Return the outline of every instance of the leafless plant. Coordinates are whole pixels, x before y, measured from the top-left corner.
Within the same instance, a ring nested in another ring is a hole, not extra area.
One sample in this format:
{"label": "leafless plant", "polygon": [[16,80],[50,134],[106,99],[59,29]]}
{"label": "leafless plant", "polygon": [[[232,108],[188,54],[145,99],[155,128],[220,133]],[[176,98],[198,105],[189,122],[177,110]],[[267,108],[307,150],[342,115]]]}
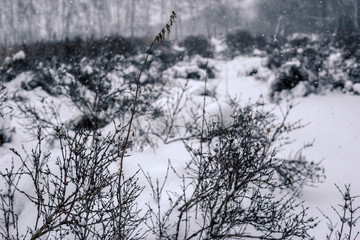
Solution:
{"label": "leafless plant", "polygon": [[46,133],[46,137],[48,142],[52,142],[56,137],[56,133],[53,131],[55,127],[62,124],[60,117],[59,110],[61,106],[55,103],[51,100],[49,101],[43,98],[42,101],[43,105],[41,107],[37,107],[25,99],[16,101],[17,109],[20,113],[21,118],[25,120],[22,125],[24,128],[24,130],[33,135],[36,136],[37,132],[36,133],[37,126],[40,126],[43,132]]}
{"label": "leafless plant", "polygon": [[188,81],[183,85],[181,85],[179,90],[175,92],[173,96],[167,98],[166,102],[161,106],[159,106],[161,112],[160,116],[156,118],[157,123],[150,128],[152,129],[151,134],[152,134],[161,140],[166,144],[176,141],[181,140],[183,136],[181,133],[182,125],[178,125],[182,118],[181,114],[185,108],[188,101],[187,93],[188,87]]}
{"label": "leafless plant", "polygon": [[169,176],[169,172],[171,165],[168,161],[167,171],[161,184],[157,177],[154,184],[152,178],[149,173],[145,173],[145,172],[140,166],[140,168],[148,183],[152,191],[152,194],[155,201],[156,208],[154,208],[150,201],[146,204],[148,207],[150,215],[146,224],[153,235],[158,239],[169,239],[171,235],[171,231],[170,230],[173,224],[170,219],[170,217],[175,208],[174,207],[179,201],[175,203],[170,202],[170,206],[164,213],[162,208],[163,206],[162,198],[164,197],[164,188]]}
{"label": "leafless plant", "polygon": [[336,213],[339,222],[336,223],[326,215],[319,209],[322,214],[328,221],[329,234],[326,235],[326,239],[329,240],[333,239],[340,240],[353,240],[357,239],[360,235],[360,231],[355,230],[356,224],[360,218],[360,215],[358,211],[360,209],[360,205],[355,203],[356,200],[360,198],[360,196],[355,196],[351,194],[350,188],[350,184],[344,186],[344,190],[341,190],[339,186],[335,184],[336,187],[340,193],[342,197],[343,203],[338,205],[336,209],[333,205],[332,208]]}
{"label": "leafless plant", "polygon": [[[123,162],[129,140],[132,125],[136,110],[138,103],[139,94],[140,90],[140,79],[146,65],[147,61],[148,58],[152,48],[156,43],[161,43],[165,40],[165,36],[166,32],[170,33],[171,26],[175,23],[176,14],[173,10],[172,13],[168,22],[158,35],[156,36],[154,41],[151,44],[149,48],[141,69],[136,82],[136,88],[133,106],[131,113],[130,119],[128,123],[128,127],[127,134],[125,138],[123,146],[119,148],[118,152],[120,157],[120,162],[119,173],[120,177],[123,173]],[[121,182],[121,178],[118,178],[118,201],[120,205],[121,208],[122,204],[121,193],[119,190],[122,183]],[[120,214],[119,221],[119,225],[122,221],[122,218]],[[121,234],[119,231],[119,239],[121,240],[122,239]],[[119,228],[120,230],[120,225]]]}
{"label": "leafless plant", "polygon": [[0,210],[1,214],[0,221],[1,222],[0,226],[0,236],[4,239],[8,240],[25,239],[26,235],[21,235],[19,232],[19,221],[18,223],[19,217],[17,211],[15,207],[16,189],[18,186],[20,180],[21,174],[23,171],[23,167],[20,167],[16,172],[15,168],[13,160],[10,169],[5,169],[6,172],[1,174],[4,181],[4,185],[6,188],[1,190],[0,195]]}
{"label": "leafless plant", "polygon": [[[234,111],[232,125],[225,127],[221,124],[215,123],[209,126],[202,140],[207,148],[207,152],[187,146],[193,157],[189,166],[189,177],[193,180],[192,184],[195,190],[192,195],[179,208],[179,218],[183,221],[186,214],[198,212],[199,216],[189,224],[198,226],[198,230],[189,233],[186,239],[246,239],[250,238],[269,239],[290,239],[294,237],[309,238],[308,230],[317,226],[317,220],[307,216],[307,210],[295,198],[305,182],[320,182],[323,176],[322,169],[319,164],[309,163],[302,157],[289,161],[275,157],[279,154],[275,148],[286,132],[299,128],[298,124],[286,124],[287,113],[279,124],[273,114],[263,110],[256,105],[250,105],[243,108],[239,107]],[[287,189],[294,189],[288,192]]]}
{"label": "leafless plant", "polygon": [[[112,134],[102,137],[100,133],[97,134],[93,144],[89,142],[92,132],[82,130],[77,132],[72,137],[63,129],[57,127],[56,131],[60,146],[60,155],[54,160],[49,152],[44,151],[42,144],[43,136],[39,127],[38,134],[38,143],[31,155],[24,158],[15,149],[11,149],[20,160],[22,166],[17,170],[12,169],[0,174],[8,183],[9,194],[1,198],[5,227],[1,234],[15,238],[7,229],[11,227],[15,229],[15,236],[19,236],[17,230],[17,216],[12,206],[14,202],[14,192],[20,193],[33,204],[35,212],[34,226],[29,226],[28,234],[34,239],[44,236],[52,238],[64,238],[72,236],[78,239],[109,239],[118,238],[118,233],[132,239],[142,239],[147,231],[140,228],[140,224],[147,218],[147,213],[137,208],[137,199],[143,190],[137,183],[136,174],[128,178],[118,175],[117,171],[111,171],[111,166],[119,161],[117,144],[116,139],[123,129],[118,129]],[[19,181],[27,181],[32,184],[32,188],[24,189],[19,186]],[[122,204],[120,208],[117,199],[117,191],[122,192]],[[116,190],[117,182],[119,177],[123,178],[120,190]],[[120,215],[123,222],[118,222]]]}

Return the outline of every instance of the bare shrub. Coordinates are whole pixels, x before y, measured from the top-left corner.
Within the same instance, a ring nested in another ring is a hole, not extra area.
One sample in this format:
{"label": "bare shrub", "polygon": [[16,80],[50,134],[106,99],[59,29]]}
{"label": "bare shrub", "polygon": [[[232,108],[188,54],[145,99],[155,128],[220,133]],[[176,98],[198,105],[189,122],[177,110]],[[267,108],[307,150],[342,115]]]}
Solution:
{"label": "bare shrub", "polygon": [[[286,143],[285,133],[301,127],[298,123],[286,124],[289,109],[279,123],[271,112],[265,111],[255,104],[241,108],[237,107],[232,117],[234,122],[226,128],[221,124],[214,123],[209,126],[201,141],[204,141],[207,152],[188,146],[188,150],[193,156],[189,165],[189,174],[188,178],[193,179],[192,185],[194,189],[193,195],[180,204],[178,225],[181,226],[185,222],[184,215],[195,214],[195,218],[186,219],[187,224],[198,227],[192,232],[186,233],[185,239],[225,239],[244,238],[275,239],[310,238],[308,231],[316,226],[318,220],[307,216],[307,209],[295,199],[304,184],[314,183],[322,180],[323,176],[322,168],[317,163],[307,162],[305,158],[299,155],[290,160],[278,158],[278,151],[276,147]],[[183,235],[182,231],[176,235]],[[178,230],[183,228],[178,226]]]}
{"label": "bare shrub", "polygon": [[342,197],[342,204],[338,204],[337,207],[332,206],[332,208],[338,217],[336,222],[320,211],[327,220],[327,224],[329,229],[329,234],[325,235],[327,240],[335,239],[340,240],[344,239],[347,240],[355,240],[360,235],[360,231],[357,231],[355,227],[360,217],[359,213],[360,205],[355,203],[360,197],[360,196],[355,196],[351,193],[350,188],[350,184],[344,186],[344,190],[341,190],[339,186],[335,184],[335,185]]}
{"label": "bare shrub", "polygon": [[[84,131],[78,131],[72,137],[62,129],[57,127],[56,131],[60,146],[60,154],[53,159],[51,154],[43,149],[43,138],[40,128],[38,132],[38,143],[29,156],[24,157],[14,149],[11,150],[17,155],[21,162],[19,169],[13,167],[1,173],[8,187],[8,193],[1,195],[1,206],[3,227],[1,234],[9,239],[16,239],[20,236],[18,232],[18,215],[13,206],[15,201],[14,196],[15,192],[19,193],[33,204],[34,218],[33,225],[28,227],[28,232],[24,235],[30,235],[32,240],[44,236],[48,238],[68,238],[72,236],[78,239],[107,239],[111,236],[116,237],[120,231],[122,236],[134,239],[141,239],[146,232],[138,226],[145,220],[148,213],[137,208],[137,199],[143,189],[137,183],[136,174],[128,178],[111,169],[119,160],[118,144],[116,140],[122,130],[118,130],[112,134],[103,137],[98,133],[94,144],[90,144],[91,133]],[[31,184],[32,188],[23,189],[19,183],[26,181]],[[121,206],[117,200],[117,191],[122,192]],[[122,183],[117,190],[118,177],[122,178]],[[120,225],[118,221],[122,215]],[[14,231],[10,231],[10,226]]]}

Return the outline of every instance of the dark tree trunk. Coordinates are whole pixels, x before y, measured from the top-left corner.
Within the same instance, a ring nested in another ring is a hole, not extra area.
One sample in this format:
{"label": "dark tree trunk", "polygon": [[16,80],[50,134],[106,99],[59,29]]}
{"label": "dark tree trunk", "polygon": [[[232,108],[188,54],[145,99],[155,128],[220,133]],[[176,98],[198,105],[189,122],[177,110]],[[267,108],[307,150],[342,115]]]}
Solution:
{"label": "dark tree trunk", "polygon": [[359,13],[358,15],[359,7],[359,0],[353,0],[354,13],[353,18],[354,23],[354,27],[357,33],[359,30]]}
{"label": "dark tree trunk", "polygon": [[131,18],[130,22],[131,28],[130,26],[131,30],[131,38],[135,37],[134,36],[135,28],[135,10],[136,12],[135,4],[135,0],[131,0]]}

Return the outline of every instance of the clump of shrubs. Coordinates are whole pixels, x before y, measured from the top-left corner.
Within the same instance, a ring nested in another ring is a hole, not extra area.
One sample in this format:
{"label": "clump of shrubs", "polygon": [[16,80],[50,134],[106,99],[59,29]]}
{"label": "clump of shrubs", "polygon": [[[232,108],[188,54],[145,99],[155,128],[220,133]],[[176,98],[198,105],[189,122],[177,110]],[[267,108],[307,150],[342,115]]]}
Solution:
{"label": "clump of shrubs", "polygon": [[191,57],[197,54],[203,57],[212,57],[212,53],[210,48],[210,44],[208,40],[205,36],[201,35],[197,35],[199,36],[190,36],[186,37],[183,41],[179,43],[179,45],[184,47],[187,55]]}
{"label": "clump of shrubs", "polygon": [[280,69],[278,74],[277,75],[276,80],[272,85],[272,92],[279,92],[283,90],[288,90],[293,88],[301,81],[306,81],[308,77],[308,76],[304,70],[299,66],[293,65],[285,65]]}
{"label": "clump of shrubs", "polygon": [[327,57],[323,55],[319,49],[317,49],[309,47],[309,48],[304,49],[300,55],[299,53],[300,57],[299,55],[300,60],[305,67],[305,68],[310,70],[313,74],[318,75],[318,74],[321,70],[323,66],[324,59]]}
{"label": "clump of shrubs", "polygon": [[143,46],[146,46],[146,40],[142,38],[128,38],[120,36],[106,36],[108,37],[98,38],[83,39],[79,37],[57,41],[43,41],[11,47],[13,49],[17,49],[17,51],[23,50],[29,63],[36,66],[41,62],[52,62],[56,64],[60,62],[67,63],[73,63],[79,61],[85,57],[93,59],[99,57],[106,56],[104,57],[114,56],[118,54],[127,56],[136,54],[142,51]]}
{"label": "clump of shrubs", "polygon": [[342,89],[344,84],[338,84],[342,81],[337,81],[338,77],[336,76],[332,76],[332,66],[329,65],[328,60],[330,53],[329,47],[324,45],[321,40],[311,40],[305,36],[299,37],[291,38],[285,43],[283,47],[275,49],[272,53],[269,53],[267,66],[275,71],[276,73],[275,81],[271,85],[271,92],[270,96],[274,97],[275,93],[284,90],[290,90],[297,86],[299,82],[303,82],[307,87],[306,91],[304,90],[302,95],[303,95],[326,88],[334,89],[340,87]]}
{"label": "clump of shrubs", "polygon": [[20,51],[12,55],[12,57],[6,57],[4,61],[2,66],[0,68],[0,81],[3,82],[8,82],[12,80],[20,73],[31,69],[31,67],[28,61],[24,61],[26,57],[24,51]]}
{"label": "clump of shrubs", "polygon": [[316,91],[318,82],[315,80],[314,76],[310,72],[297,62],[293,62],[291,63],[285,64],[275,73],[275,77],[273,82],[271,82],[270,86],[270,93],[269,95],[272,100],[278,100],[283,97],[287,97],[289,92],[292,96],[301,97],[305,96],[312,92]]}
{"label": "clump of shrubs", "polygon": [[300,48],[305,47],[307,46],[309,42],[309,38],[305,36],[299,36],[301,37],[296,37],[292,39],[290,39],[289,43],[292,47],[296,48]]}
{"label": "clump of shrubs", "polygon": [[360,53],[355,46],[359,40],[354,34],[346,36],[338,37],[329,40],[329,36],[318,36],[314,39],[304,36],[289,38],[280,48],[274,48],[272,52],[268,52],[268,61],[267,66],[276,72],[275,80],[271,85],[271,91],[270,95],[272,98],[283,90],[290,90],[297,86],[301,81],[307,89],[302,92],[306,95],[311,92],[318,92],[327,89],[331,90],[338,89],[344,92],[351,92],[357,94],[358,92],[356,84],[360,83],[359,63],[360,57]]}
{"label": "clump of shrubs", "polygon": [[[92,91],[99,86],[93,84],[97,78],[101,78],[102,72],[111,72],[119,76],[119,73],[122,73],[125,80],[131,84],[136,78],[132,73],[137,73],[137,68],[126,72],[119,72],[132,66],[140,66],[140,62],[143,58],[142,53],[145,53],[144,46],[148,45],[145,38],[134,38],[132,39],[119,36],[110,36],[100,39],[89,39],[85,40],[80,38],[68,39],[60,41],[44,42],[40,42],[17,46],[18,53],[23,53],[21,58],[15,58],[16,54],[12,57],[7,57],[0,69],[0,82],[8,82],[12,80],[22,73],[30,70],[29,79],[23,82],[21,87],[26,90],[32,90],[35,88],[40,87],[51,95],[57,95],[58,88],[58,84],[66,80],[66,76],[70,75]],[[165,70],[184,58],[184,52],[173,48],[171,42],[168,42],[163,46],[155,48],[151,54],[151,58],[147,70],[156,67],[156,71],[153,71],[144,78],[148,82],[160,80],[159,74],[154,74]]]}
{"label": "clump of shrubs", "polygon": [[267,37],[263,34],[261,35],[256,35],[254,38],[254,43],[257,49],[262,50],[267,50],[268,46],[269,48],[269,43]]}
{"label": "clump of shrubs", "polygon": [[158,71],[163,71],[173,66],[174,65],[178,62],[184,59],[185,55],[185,51],[180,50],[176,49],[173,48],[173,43],[165,40],[161,45],[158,45],[154,46],[154,49],[152,55],[154,60],[150,60],[150,63],[154,62],[152,61],[158,61],[160,64]]}
{"label": "clump of shrubs", "polygon": [[56,84],[54,77],[54,76],[48,68],[42,67],[37,67],[39,68],[33,70],[33,74],[31,80],[27,82],[22,81],[21,86],[21,88],[29,91],[34,89],[38,87],[40,87],[49,94],[53,96],[58,94],[55,86]]}
{"label": "clump of shrubs", "polygon": [[348,74],[350,78],[350,80],[354,83],[360,83],[360,68],[359,64],[356,64],[353,68],[349,69]]}
{"label": "clump of shrubs", "polygon": [[201,63],[199,63],[198,66],[201,69],[206,70],[207,76],[207,78],[212,79],[214,79],[216,75],[215,76],[215,71],[216,71],[214,66],[209,66],[205,64]]}
{"label": "clump of shrubs", "polygon": [[280,37],[276,37],[276,40],[269,43],[269,48],[267,49],[268,57],[268,61],[267,66],[272,69],[275,69],[280,67],[287,62],[291,61],[295,58],[301,61],[306,59],[303,58],[309,57],[312,53],[312,59],[318,53],[317,48],[314,53],[310,51],[314,50],[310,46],[310,40],[307,36],[299,35],[300,36],[295,35],[288,38]]}
{"label": "clump of shrubs", "polygon": [[226,44],[228,48],[231,57],[233,57],[239,54],[248,54],[252,52],[254,48],[254,44],[255,40],[253,36],[247,31],[241,30],[239,30],[235,32],[229,32],[226,36]]}
{"label": "clump of shrubs", "polygon": [[286,50],[279,48],[274,48],[272,52],[267,54],[269,55],[268,56],[267,67],[271,69],[276,69],[280,67],[285,63],[296,57],[296,51],[293,49],[286,49]]}

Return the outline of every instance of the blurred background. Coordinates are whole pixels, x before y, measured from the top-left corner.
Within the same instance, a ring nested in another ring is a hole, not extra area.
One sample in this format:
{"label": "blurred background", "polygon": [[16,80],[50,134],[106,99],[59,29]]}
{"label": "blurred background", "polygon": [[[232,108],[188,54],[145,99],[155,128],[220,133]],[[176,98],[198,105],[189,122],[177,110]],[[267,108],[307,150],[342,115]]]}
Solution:
{"label": "blurred background", "polygon": [[173,9],[177,14],[177,21],[172,32],[172,39],[180,39],[190,35],[219,35],[240,29],[249,31],[254,34],[279,35],[288,35],[293,33],[340,34],[356,33],[359,29],[359,0],[230,0],[79,0],[0,0],[0,45],[4,47],[16,44],[27,44],[41,40],[48,41],[56,41],[79,37],[83,39],[96,38],[112,35],[120,35],[126,37],[153,37],[167,21]]}

